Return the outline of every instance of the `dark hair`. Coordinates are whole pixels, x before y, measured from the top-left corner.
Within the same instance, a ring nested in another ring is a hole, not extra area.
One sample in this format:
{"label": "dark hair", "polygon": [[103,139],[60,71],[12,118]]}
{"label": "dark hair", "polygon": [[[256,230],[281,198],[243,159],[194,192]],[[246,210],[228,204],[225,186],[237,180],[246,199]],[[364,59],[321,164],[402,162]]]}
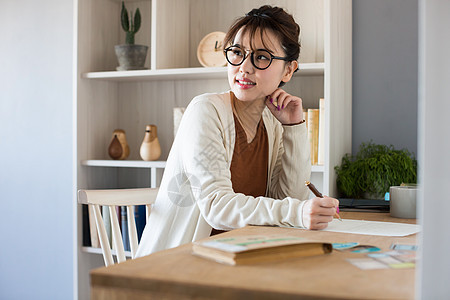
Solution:
{"label": "dark hair", "polygon": [[266,28],[272,30],[280,39],[282,47],[285,51],[285,55],[290,62],[298,59],[300,52],[300,41],[299,43],[300,27],[294,20],[293,16],[281,8],[265,5],[252,10],[242,17],[237,19],[229,29],[224,39],[224,48],[228,47],[232,42],[240,29],[243,28],[243,33],[250,33],[250,38],[251,48],[254,48],[252,44],[254,39],[255,34],[259,31],[264,46],[266,47],[263,37],[263,32]]}

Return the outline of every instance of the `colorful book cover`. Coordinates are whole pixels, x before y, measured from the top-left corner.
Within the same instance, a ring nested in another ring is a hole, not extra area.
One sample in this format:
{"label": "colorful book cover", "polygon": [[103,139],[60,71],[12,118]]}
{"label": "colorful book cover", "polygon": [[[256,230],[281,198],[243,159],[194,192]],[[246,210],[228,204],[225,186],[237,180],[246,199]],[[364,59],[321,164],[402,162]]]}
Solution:
{"label": "colorful book cover", "polygon": [[332,252],[332,244],[325,242],[310,240],[300,237],[276,235],[250,235],[248,236],[241,236],[225,237],[213,239],[209,238],[202,240],[193,243],[192,250],[194,255],[231,265],[245,264],[263,262],[300,257],[318,255],[324,254]]}
{"label": "colorful book cover", "polygon": [[324,98],[320,98],[319,103],[319,119],[318,140],[318,160],[317,164],[320,165],[324,165],[325,159],[325,129],[325,100]]}
{"label": "colorful book cover", "polygon": [[140,240],[144,229],[146,224],[146,206],[144,205],[138,205],[140,206],[135,206],[134,213],[135,211],[135,217],[136,227],[138,239],[138,244]]}
{"label": "colorful book cover", "polygon": [[121,224],[122,238],[125,252],[126,251],[130,251],[129,237],[128,230],[127,214],[127,210],[126,206],[121,206]]}
{"label": "colorful book cover", "polygon": [[318,149],[319,127],[319,109],[308,109],[308,138],[310,145],[311,164],[313,165],[317,165],[318,159]]}

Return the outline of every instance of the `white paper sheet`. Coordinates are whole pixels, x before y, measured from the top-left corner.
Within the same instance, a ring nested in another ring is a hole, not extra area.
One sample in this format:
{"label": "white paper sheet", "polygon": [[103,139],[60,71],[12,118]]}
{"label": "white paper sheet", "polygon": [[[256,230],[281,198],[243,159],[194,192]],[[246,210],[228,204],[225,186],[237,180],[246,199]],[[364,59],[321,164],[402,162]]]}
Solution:
{"label": "white paper sheet", "polygon": [[343,219],[342,222],[335,218],[328,226],[324,231],[339,232],[357,234],[373,235],[384,236],[405,236],[409,235],[414,234],[420,231],[420,226],[415,224],[395,223],[391,222],[387,222],[369,221],[359,220]]}

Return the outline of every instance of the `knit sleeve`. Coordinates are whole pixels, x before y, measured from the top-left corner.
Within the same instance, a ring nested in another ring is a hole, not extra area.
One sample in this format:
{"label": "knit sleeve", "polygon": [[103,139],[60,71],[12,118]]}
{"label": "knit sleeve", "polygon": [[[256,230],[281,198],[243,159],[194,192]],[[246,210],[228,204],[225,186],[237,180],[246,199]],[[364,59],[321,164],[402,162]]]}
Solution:
{"label": "knit sleeve", "polygon": [[282,131],[282,137],[279,141],[279,148],[277,152],[277,157],[275,166],[271,178],[271,183],[269,189],[269,196],[276,198],[283,198],[288,196],[303,200],[308,199],[309,191],[305,185],[305,181],[310,180],[311,171],[310,150],[307,134],[306,126],[303,122],[303,124],[291,126],[283,126]]}

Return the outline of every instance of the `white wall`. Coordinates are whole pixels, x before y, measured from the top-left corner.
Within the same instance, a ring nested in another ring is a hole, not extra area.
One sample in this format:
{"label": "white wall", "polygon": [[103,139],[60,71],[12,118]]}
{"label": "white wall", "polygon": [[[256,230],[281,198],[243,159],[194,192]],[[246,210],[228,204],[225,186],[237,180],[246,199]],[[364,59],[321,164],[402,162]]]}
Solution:
{"label": "white wall", "polygon": [[450,41],[448,37],[448,30],[450,26],[450,0],[419,0],[419,6],[419,55],[420,59],[419,68],[419,113],[420,117],[419,138],[419,152],[420,180],[423,190],[421,194],[420,221],[423,226],[423,233],[421,237],[422,248],[417,283],[417,299],[450,299],[450,200],[447,188],[450,182],[450,70]]}
{"label": "white wall", "polygon": [[0,5],[0,170],[0,299],[71,299],[73,295],[73,249],[72,158],[72,80],[73,0],[1,0]]}
{"label": "white wall", "polygon": [[418,107],[417,103],[418,41],[418,4],[416,0],[353,0],[353,48],[352,119],[352,151],[355,155],[361,143],[372,140],[378,144],[394,145],[397,149],[406,148],[417,156],[417,129]]}

